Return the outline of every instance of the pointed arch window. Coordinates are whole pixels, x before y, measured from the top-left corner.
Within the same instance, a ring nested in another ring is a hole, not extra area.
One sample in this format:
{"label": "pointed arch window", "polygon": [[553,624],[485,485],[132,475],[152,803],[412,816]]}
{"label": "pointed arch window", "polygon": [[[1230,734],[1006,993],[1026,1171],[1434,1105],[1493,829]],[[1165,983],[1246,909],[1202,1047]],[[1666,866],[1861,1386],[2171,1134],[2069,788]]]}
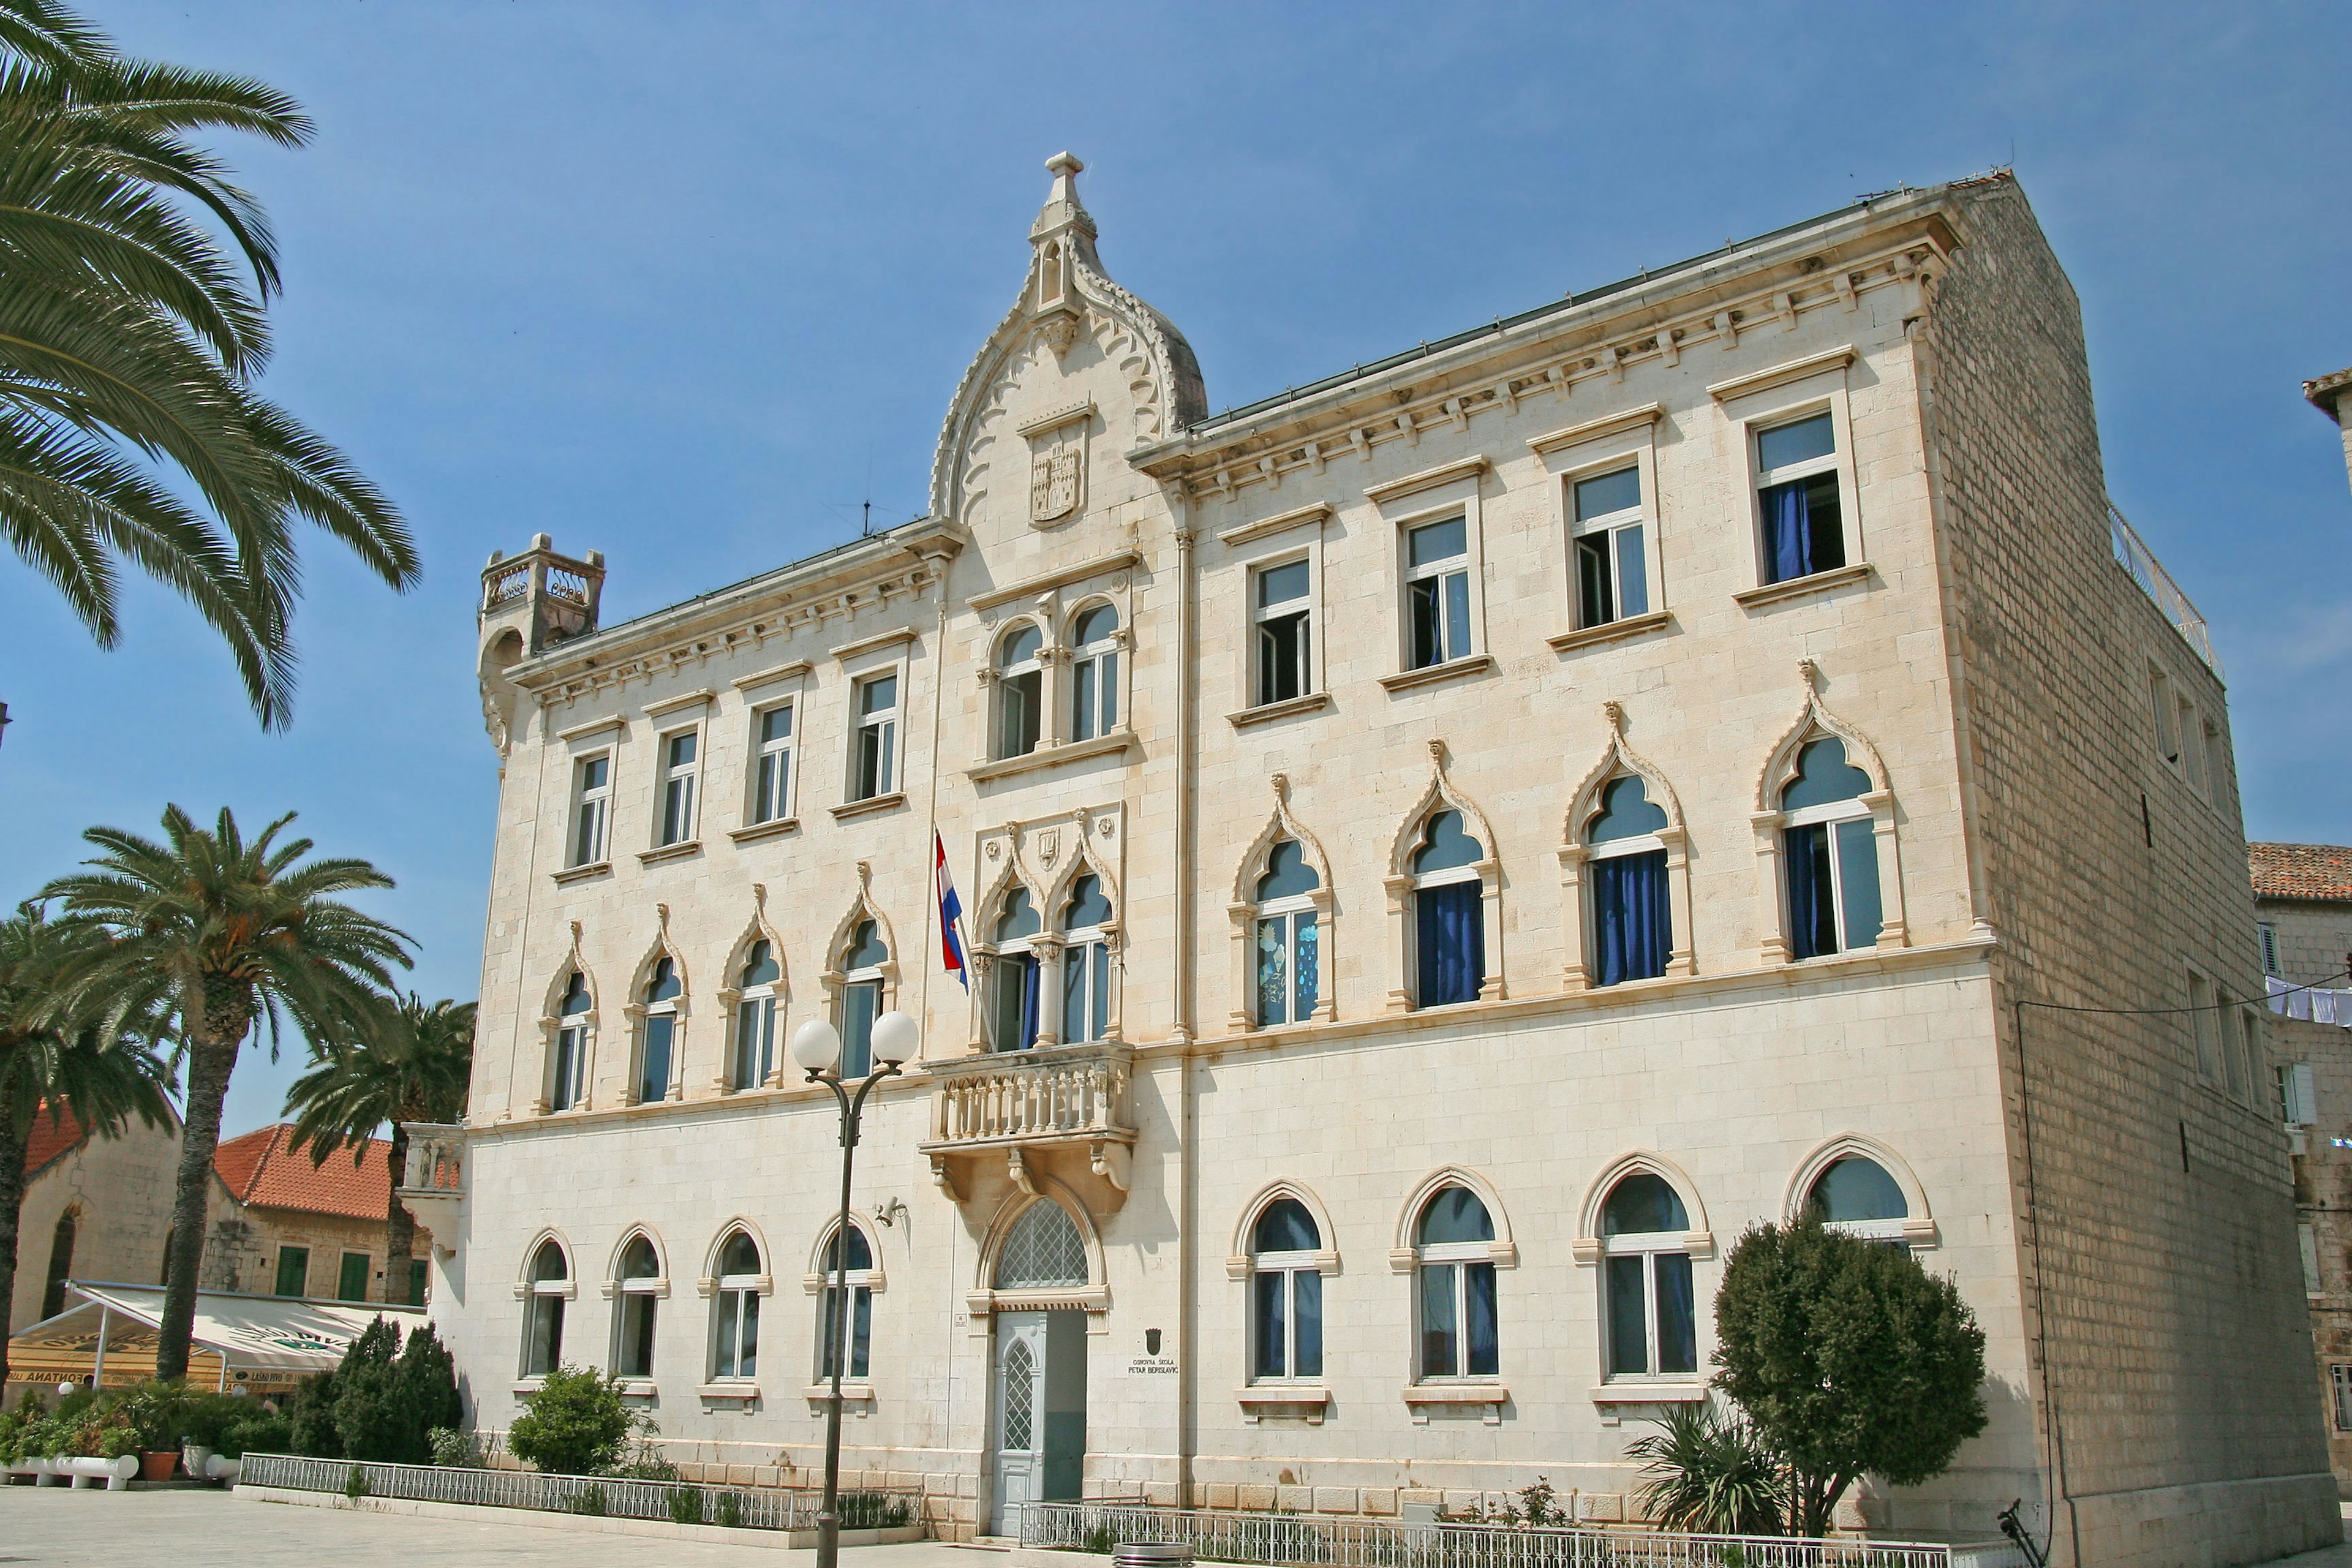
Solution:
{"label": "pointed arch window", "polygon": [[1297,840],[1278,840],[1268,852],[1266,870],[1256,882],[1255,967],[1256,1021],[1260,1026],[1307,1021],[1313,1017],[1319,996],[1321,965],[1318,908],[1312,895],[1320,888],[1320,879]]}
{"label": "pointed arch window", "polygon": [[614,1377],[644,1379],[653,1377],[656,1321],[660,1294],[665,1286],[658,1256],[651,1240],[641,1233],[632,1237],[624,1249],[614,1277],[614,1342],[612,1365]]}
{"label": "pointed arch window", "polygon": [[665,956],[657,961],[642,996],[645,1013],[640,1037],[635,1089],[635,1103],[658,1102],[669,1097],[679,999],[684,990],[672,958]]}
{"label": "pointed arch window", "polygon": [[774,1051],[781,970],[769,940],[760,939],[753,943],[740,975],[734,1048],[730,1082],[735,1089],[755,1089],[768,1083],[774,1070]]}
{"label": "pointed arch window", "polygon": [[575,970],[570,974],[557,1009],[558,1021],[548,1098],[550,1111],[564,1110],[585,1104],[585,1068],[588,1042],[588,1016],[594,1006],[583,973]]}
{"label": "pointed arch window", "polygon": [[1655,1173],[1637,1170],[1616,1183],[1603,1206],[1601,1220],[1608,1373],[1611,1377],[1690,1374],[1697,1369],[1695,1299],[1687,1234],[1691,1227],[1685,1204],[1670,1184]]}
{"label": "pointed arch window", "polygon": [[1906,1232],[1911,1208],[1899,1183],[1878,1162],[1860,1153],[1847,1153],[1829,1163],[1813,1181],[1805,1197],[1805,1209],[1828,1227],[1909,1252],[1911,1243]]}
{"label": "pointed arch window", "polygon": [[1112,731],[1118,723],[1118,613],[1115,607],[1105,603],[1087,609],[1077,619],[1075,635],[1075,658],[1072,668],[1073,706],[1071,740],[1077,742],[1098,738]]}
{"label": "pointed arch window", "polygon": [[1495,1377],[1499,1374],[1499,1346],[1493,1220],[1482,1201],[1465,1186],[1447,1185],[1430,1196],[1414,1226],[1417,1334],[1416,1376],[1423,1382]]}
{"label": "pointed arch window", "polygon": [[1034,623],[1022,623],[1008,634],[1000,646],[997,661],[996,698],[997,714],[995,757],[1005,758],[1022,757],[1035,750],[1041,741],[1044,703],[1044,636]]}
{"label": "pointed arch window", "polygon": [[542,1241],[531,1258],[527,1289],[523,1376],[542,1377],[561,1366],[566,1300],[571,1294],[568,1261],[561,1245],[551,1237]]}
{"label": "pointed arch window", "polygon": [[1319,1378],[1323,1373],[1322,1237],[1313,1216],[1300,1201],[1285,1196],[1267,1205],[1253,1227],[1251,1239],[1252,1380]]}
{"label": "pointed arch window", "polygon": [[1062,1039],[1071,1043],[1097,1040],[1109,1037],[1111,963],[1108,927],[1114,919],[1113,909],[1096,875],[1084,872],[1076,879],[1063,913],[1063,994]]}
{"label": "pointed arch window", "polygon": [[844,1079],[863,1078],[870,1072],[872,1064],[871,1039],[874,1023],[882,1012],[890,952],[876,921],[865,919],[854,928],[841,961],[842,984],[838,1027],[843,1044],[838,1071]]}
{"label": "pointed arch window", "polygon": [[[847,1233],[846,1285],[849,1300],[845,1377],[860,1380],[869,1375],[872,1305],[875,1269],[870,1243],[861,1229],[852,1225]],[[837,1227],[824,1251],[816,1378],[823,1382],[833,1375],[841,1301],[842,1234]]]}
{"label": "pointed arch window", "polygon": [[1826,736],[1807,742],[1800,752],[1797,773],[1781,795],[1787,908],[1791,957],[1801,960],[1875,945],[1884,924],[1874,813],[1862,798],[1872,789],[1869,774],[1851,764],[1842,740]]}
{"label": "pointed arch window", "polygon": [[1014,889],[1008,894],[992,934],[999,950],[991,968],[993,990],[992,1048],[998,1051],[1027,1049],[1035,1045],[1039,1028],[1039,957],[1028,943],[1042,931],[1042,920],[1026,889]]}
{"label": "pointed arch window", "polygon": [[1050,1198],[1041,1198],[1032,1203],[1014,1221],[1000,1250],[993,1275],[995,1290],[1011,1290],[1075,1288],[1087,1285],[1090,1277],[1085,1241],[1070,1215]]}
{"label": "pointed arch window", "polygon": [[1476,1000],[1486,980],[1483,881],[1478,867],[1486,850],[1470,836],[1461,812],[1448,808],[1432,814],[1410,861],[1413,913],[1413,963],[1415,1006],[1425,1007]]}
{"label": "pointed arch window", "polygon": [[1601,790],[1601,805],[1585,836],[1592,857],[1591,873],[1593,959],[1596,984],[1606,985],[1664,974],[1674,947],[1666,848],[1659,835],[1669,826],[1665,811],[1649,799],[1643,779],[1629,773],[1612,780]]}
{"label": "pointed arch window", "polygon": [[761,1295],[767,1285],[758,1246],[746,1231],[733,1231],[719,1248],[713,1331],[712,1381],[756,1377]]}

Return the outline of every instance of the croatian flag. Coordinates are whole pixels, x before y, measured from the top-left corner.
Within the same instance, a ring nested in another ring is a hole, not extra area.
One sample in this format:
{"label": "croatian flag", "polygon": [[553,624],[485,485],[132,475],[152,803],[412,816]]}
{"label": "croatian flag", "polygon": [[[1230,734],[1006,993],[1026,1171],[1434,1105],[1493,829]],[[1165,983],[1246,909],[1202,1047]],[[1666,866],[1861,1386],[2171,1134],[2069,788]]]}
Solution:
{"label": "croatian flag", "polygon": [[969,984],[960,928],[961,906],[952,882],[942,839],[935,830],[935,889],[938,902],[943,964],[968,991]]}

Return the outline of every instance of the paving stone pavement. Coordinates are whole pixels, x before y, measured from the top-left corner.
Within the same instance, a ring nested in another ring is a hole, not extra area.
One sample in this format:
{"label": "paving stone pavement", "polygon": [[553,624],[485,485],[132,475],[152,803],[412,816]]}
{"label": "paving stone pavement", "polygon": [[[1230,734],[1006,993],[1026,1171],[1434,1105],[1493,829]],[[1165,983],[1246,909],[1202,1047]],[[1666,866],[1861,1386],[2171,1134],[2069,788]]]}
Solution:
{"label": "paving stone pavement", "polygon": [[[220,1492],[190,1490],[116,1492],[0,1486],[0,1564],[37,1564],[44,1568],[122,1568],[126,1564],[170,1564],[172,1568],[415,1568],[418,1563],[524,1565],[597,1563],[599,1568],[812,1568],[814,1552],[580,1532],[525,1524],[357,1512],[248,1501]],[[983,1568],[1005,1559],[963,1548],[926,1543],[856,1549],[844,1554],[849,1568]]]}

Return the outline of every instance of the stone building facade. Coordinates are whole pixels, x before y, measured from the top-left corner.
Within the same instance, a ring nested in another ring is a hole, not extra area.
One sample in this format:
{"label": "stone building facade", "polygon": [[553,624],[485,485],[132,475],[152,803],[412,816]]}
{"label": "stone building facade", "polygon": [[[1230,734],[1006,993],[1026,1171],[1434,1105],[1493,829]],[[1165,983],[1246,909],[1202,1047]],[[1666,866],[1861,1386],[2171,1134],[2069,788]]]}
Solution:
{"label": "stone building facade", "polygon": [[2257,944],[2271,995],[2269,1026],[2278,1107],[2289,1138],[2305,1287],[2318,1364],[2318,1388],[2336,1477],[2346,1496],[2352,1497],[2352,847],[2253,842],[2248,850],[2257,919]]}
{"label": "stone building facade", "polygon": [[26,1156],[26,1189],[19,1218],[16,1273],[7,1324],[12,1332],[64,1309],[64,1283],[68,1278],[151,1283],[161,1279],[179,1145],[177,1126],[149,1126],[134,1120],[114,1137],[95,1136],[70,1112],[53,1120],[45,1109],[37,1114]]}
{"label": "stone building facade", "polygon": [[201,1289],[415,1304],[425,1288],[429,1235],[419,1229],[406,1279],[387,1280],[386,1215],[391,1195],[387,1140],[372,1139],[357,1162],[348,1149],[315,1164],[308,1150],[290,1150],[291,1124],[278,1123],[223,1142],[216,1150],[208,1234],[202,1261]]}
{"label": "stone building facade", "polygon": [[[1954,1276],[1988,1332],[1990,1427],[1936,1483],[1861,1500],[1874,1530],[1981,1538],[2014,1497],[2064,1563],[2244,1563],[2337,1539],[2336,1489],[2311,1408],[2292,1199],[2257,1029],[2205,1050],[2181,1018],[2099,1014],[2200,982],[2242,1003],[2260,992],[2223,688],[2191,607],[2106,502],[2076,298],[2009,176],[1896,193],[1213,416],[1181,334],[1108,276],[1064,156],[1018,293],[949,402],[926,518],[617,626],[597,625],[603,562],[535,543],[485,572],[479,669],[502,785],[468,1124],[422,1132],[410,1205],[436,1232],[435,1306],[487,1430],[556,1362],[607,1365],[655,1412],[677,1458],[740,1483],[804,1477],[819,1458],[836,1111],[782,1055],[793,1026],[910,1013],[922,1047],[869,1103],[854,1195],[850,1466],[923,1481],[949,1534],[1005,1531],[1026,1500],[1087,1494],[1380,1517],[1549,1480],[1587,1520],[1628,1514],[1631,1443],[1666,1408],[1705,1398],[1714,1287],[1741,1231],[1812,1205]],[[942,957],[934,845],[967,910],[968,991]]]}

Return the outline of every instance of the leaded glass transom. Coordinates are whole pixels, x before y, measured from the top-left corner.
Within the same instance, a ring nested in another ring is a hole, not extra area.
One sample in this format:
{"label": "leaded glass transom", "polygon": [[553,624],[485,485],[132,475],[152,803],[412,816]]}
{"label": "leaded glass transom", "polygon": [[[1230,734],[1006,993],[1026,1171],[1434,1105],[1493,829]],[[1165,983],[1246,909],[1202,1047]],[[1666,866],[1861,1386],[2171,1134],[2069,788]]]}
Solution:
{"label": "leaded glass transom", "polygon": [[1033,1448],[1034,1358],[1025,1342],[1016,1342],[1006,1353],[1004,1364],[1004,1410],[1003,1448],[1023,1453]]}
{"label": "leaded glass transom", "polygon": [[1059,1205],[1047,1199],[1032,1204],[1016,1220],[1005,1240],[996,1268],[995,1289],[1014,1289],[1082,1286],[1089,1282],[1086,1247],[1075,1223]]}

